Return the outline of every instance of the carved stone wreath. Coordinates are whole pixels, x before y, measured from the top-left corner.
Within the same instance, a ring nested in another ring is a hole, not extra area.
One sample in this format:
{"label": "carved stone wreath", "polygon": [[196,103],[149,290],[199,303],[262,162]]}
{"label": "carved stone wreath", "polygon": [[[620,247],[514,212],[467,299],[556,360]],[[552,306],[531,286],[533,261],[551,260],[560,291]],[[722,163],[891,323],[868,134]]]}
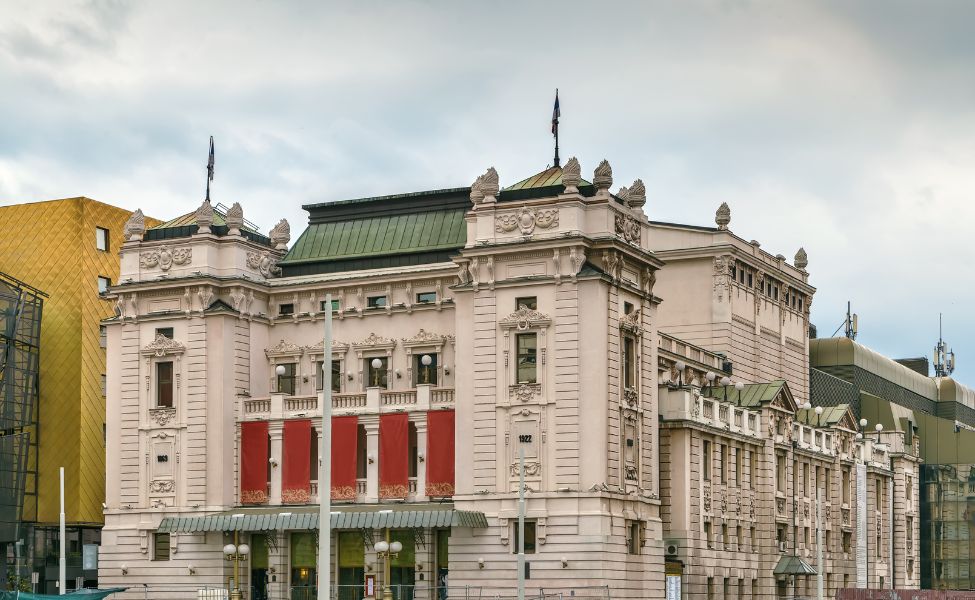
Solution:
{"label": "carved stone wreath", "polygon": [[281,269],[277,265],[277,259],[270,254],[270,252],[265,250],[259,253],[255,252],[248,252],[246,256],[246,262],[247,266],[258,271],[266,278],[278,277],[281,273]]}
{"label": "carved stone wreath", "polygon": [[[525,476],[537,476],[540,472],[540,462],[525,462]],[[510,472],[511,476],[515,477],[519,476],[520,469],[518,461],[510,465]]]}
{"label": "carved stone wreath", "polygon": [[192,248],[178,248],[171,251],[168,246],[162,246],[159,250],[155,251],[145,252],[140,254],[140,266],[145,269],[152,268],[158,266],[163,272],[167,271],[174,265],[184,265],[190,263],[192,256]]}
{"label": "carved stone wreath", "polygon": [[641,229],[640,223],[632,217],[620,214],[615,214],[615,230],[616,234],[622,237],[626,241],[632,243],[639,243],[640,239]]}
{"label": "carved stone wreath", "polygon": [[152,493],[171,493],[175,491],[175,481],[171,480],[153,480],[149,485],[149,491]]}
{"label": "carved stone wreath", "polygon": [[531,401],[535,397],[538,386],[531,384],[520,384],[513,387],[512,393],[517,400],[521,402],[526,402]]}
{"label": "carved stone wreath", "polygon": [[518,213],[510,213],[496,216],[496,233],[507,233],[519,229],[523,235],[531,235],[536,228],[547,229],[558,226],[559,222],[558,209],[538,210],[528,207],[522,207]]}
{"label": "carved stone wreath", "polygon": [[176,411],[174,408],[157,408],[149,410],[149,416],[153,423],[158,426],[166,426],[175,419]]}
{"label": "carved stone wreath", "polygon": [[633,406],[637,402],[639,397],[638,392],[634,389],[625,389],[623,392],[623,399],[628,405]]}

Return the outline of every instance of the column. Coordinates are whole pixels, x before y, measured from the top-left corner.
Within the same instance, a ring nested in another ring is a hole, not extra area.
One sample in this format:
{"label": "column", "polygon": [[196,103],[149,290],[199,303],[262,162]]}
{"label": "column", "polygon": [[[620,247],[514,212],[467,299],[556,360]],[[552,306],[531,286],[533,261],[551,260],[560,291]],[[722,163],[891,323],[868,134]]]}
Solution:
{"label": "column", "polygon": [[370,503],[374,503],[378,502],[379,486],[379,428],[378,416],[374,420],[366,421],[361,423],[366,431],[367,445],[367,456],[372,458],[371,462],[367,461],[367,470],[366,474],[367,480],[366,495],[365,502]]}
{"label": "column", "polygon": [[288,586],[290,562],[290,539],[287,533],[277,532],[272,534],[276,542],[275,547],[269,548],[269,599],[285,599],[290,597]]}
{"label": "column", "polygon": [[426,482],[426,460],[427,438],[428,432],[427,427],[426,412],[417,414],[421,417],[415,423],[417,435],[417,450],[418,456],[422,456],[423,460],[417,460],[417,478],[416,501],[426,500],[425,484]]}
{"label": "column", "polygon": [[270,449],[269,460],[276,461],[276,464],[272,461],[269,494],[269,505],[281,505],[282,470],[283,440],[283,425],[280,421],[269,425]]}

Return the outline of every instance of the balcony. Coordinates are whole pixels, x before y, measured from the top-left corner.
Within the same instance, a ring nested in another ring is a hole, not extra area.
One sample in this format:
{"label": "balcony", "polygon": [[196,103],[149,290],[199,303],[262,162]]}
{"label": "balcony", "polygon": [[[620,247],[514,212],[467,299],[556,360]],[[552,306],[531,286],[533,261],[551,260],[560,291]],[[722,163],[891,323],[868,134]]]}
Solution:
{"label": "balcony", "polygon": [[[332,413],[338,416],[345,415],[377,414],[405,410],[411,411],[415,410],[420,411],[453,407],[455,392],[453,388],[437,388],[422,384],[413,389],[399,390],[383,390],[379,388],[369,388],[363,393],[332,394]],[[297,418],[321,417],[318,395],[298,395],[272,394],[268,397],[254,398],[240,398],[241,407],[240,420],[271,420]]]}
{"label": "balcony", "polygon": [[[355,503],[359,504],[378,503],[378,498],[369,494],[369,479],[360,477],[356,482],[356,498]],[[405,501],[410,502],[425,501],[427,497],[420,495],[419,479],[411,476],[408,480],[408,493]],[[275,494],[276,481],[272,479],[268,484],[268,489],[271,491],[269,501],[263,505],[267,506],[279,506],[285,504],[279,500],[280,493]],[[310,494],[306,504],[318,504],[320,500],[319,482],[315,480],[310,480]],[[241,504],[238,496],[237,505]],[[287,503],[292,505],[296,503]]]}

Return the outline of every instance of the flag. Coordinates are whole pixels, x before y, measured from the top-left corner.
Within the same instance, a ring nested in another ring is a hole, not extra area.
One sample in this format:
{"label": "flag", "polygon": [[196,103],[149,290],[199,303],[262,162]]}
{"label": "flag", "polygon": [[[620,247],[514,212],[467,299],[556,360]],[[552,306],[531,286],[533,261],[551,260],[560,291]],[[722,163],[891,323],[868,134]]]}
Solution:
{"label": "flag", "polygon": [[557,89],[553,111],[552,122],[552,134],[557,136],[560,113],[558,93]]}
{"label": "flag", "polygon": [[208,163],[207,167],[208,175],[208,180],[212,181],[214,177],[214,143],[213,136],[210,136],[210,145]]}

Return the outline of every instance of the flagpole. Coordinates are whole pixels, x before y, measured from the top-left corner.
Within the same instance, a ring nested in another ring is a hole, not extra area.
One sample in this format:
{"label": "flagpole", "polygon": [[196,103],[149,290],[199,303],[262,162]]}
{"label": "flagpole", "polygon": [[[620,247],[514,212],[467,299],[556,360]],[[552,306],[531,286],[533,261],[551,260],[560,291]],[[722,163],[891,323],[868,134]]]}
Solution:
{"label": "flagpole", "polygon": [[555,144],[554,167],[560,167],[559,147],[558,140],[558,119],[560,116],[558,101],[558,89],[556,89],[556,111],[558,111],[554,116],[554,128]]}
{"label": "flagpole", "polygon": [[331,446],[332,392],[331,388],[332,360],[332,297],[329,292],[325,297],[324,352],[321,375],[323,384],[320,397],[322,410],[321,435],[321,443],[319,453],[319,550],[319,583],[317,600],[330,600],[332,568],[330,559],[331,539],[330,515],[331,511]]}

